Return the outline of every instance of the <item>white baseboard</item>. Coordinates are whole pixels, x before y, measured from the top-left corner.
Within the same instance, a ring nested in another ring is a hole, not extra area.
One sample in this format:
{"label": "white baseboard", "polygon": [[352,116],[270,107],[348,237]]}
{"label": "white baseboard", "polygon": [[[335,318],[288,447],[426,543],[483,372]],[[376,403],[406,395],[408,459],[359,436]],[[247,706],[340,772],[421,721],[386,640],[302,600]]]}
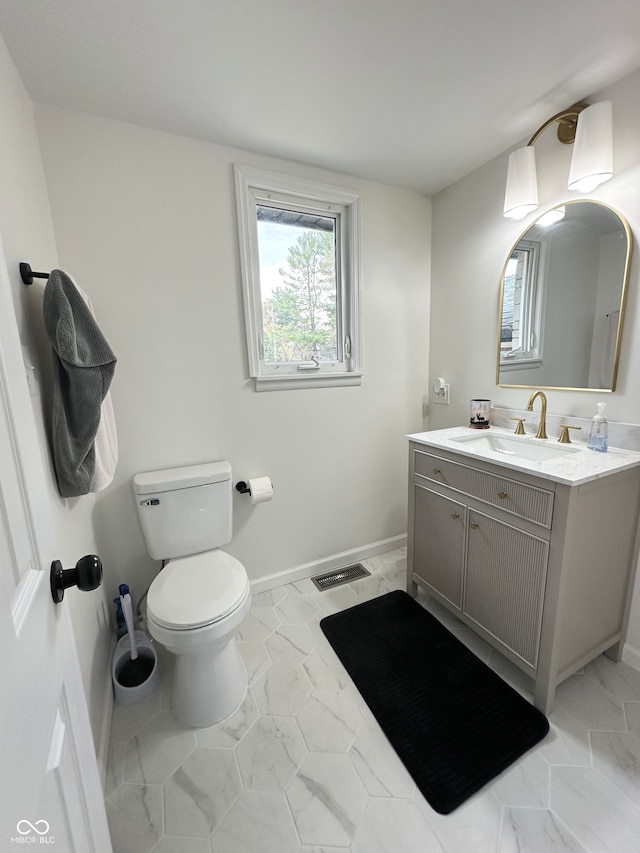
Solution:
{"label": "white baseboard", "polygon": [[104,705],[102,719],[102,723],[97,751],[97,760],[100,780],[104,792],[105,786],[108,763],[110,740],[110,734],[113,710],[113,689],[111,669],[111,665],[117,641],[117,636],[112,637],[108,660],[109,662],[105,690]]}
{"label": "white baseboard", "polygon": [[403,534],[333,555],[328,557],[256,579],[251,581],[251,588],[253,593],[257,593],[300,580],[337,569],[350,564],[406,545],[407,535]]}
{"label": "white baseboard", "polygon": [[640,651],[627,643],[623,646],[622,657],[622,661],[638,671],[640,671]]}

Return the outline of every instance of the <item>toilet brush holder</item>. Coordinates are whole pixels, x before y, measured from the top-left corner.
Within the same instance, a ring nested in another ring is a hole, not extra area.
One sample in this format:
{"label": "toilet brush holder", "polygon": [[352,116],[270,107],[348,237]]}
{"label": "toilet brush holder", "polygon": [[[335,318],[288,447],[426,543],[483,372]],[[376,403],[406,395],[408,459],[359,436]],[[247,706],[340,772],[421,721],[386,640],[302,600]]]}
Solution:
{"label": "toilet brush holder", "polygon": [[120,705],[127,705],[135,703],[145,698],[156,690],[159,684],[159,670],[157,656],[153,643],[143,631],[135,631],[134,637],[140,662],[146,665],[139,669],[146,674],[139,683],[131,685],[121,683],[119,677],[131,659],[131,643],[129,635],[122,636],[116,646],[113,658],[112,669],[112,676],[115,702]]}

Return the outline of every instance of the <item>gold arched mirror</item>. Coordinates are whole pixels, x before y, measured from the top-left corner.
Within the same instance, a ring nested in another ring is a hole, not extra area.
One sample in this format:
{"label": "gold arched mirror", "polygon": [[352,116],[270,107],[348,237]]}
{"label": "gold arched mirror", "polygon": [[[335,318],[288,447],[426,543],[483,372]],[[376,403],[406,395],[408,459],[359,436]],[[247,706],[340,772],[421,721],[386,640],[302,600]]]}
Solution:
{"label": "gold arched mirror", "polygon": [[497,384],[508,387],[526,387],[607,391],[615,391],[632,245],[631,229],[621,215],[607,205],[592,201],[572,201],[556,207],[542,215],[521,235],[507,257],[502,276],[501,287],[497,366]]}

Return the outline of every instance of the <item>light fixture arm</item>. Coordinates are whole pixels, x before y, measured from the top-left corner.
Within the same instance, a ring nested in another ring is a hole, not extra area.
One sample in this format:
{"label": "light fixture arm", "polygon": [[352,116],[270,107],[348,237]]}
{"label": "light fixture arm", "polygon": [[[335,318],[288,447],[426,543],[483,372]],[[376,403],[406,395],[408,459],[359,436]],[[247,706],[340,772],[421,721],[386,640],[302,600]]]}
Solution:
{"label": "light fixture arm", "polygon": [[590,192],[613,176],[612,113],[611,101],[603,101],[595,104],[578,103],[552,116],[534,133],[527,145],[512,152],[509,157],[503,214],[507,218],[518,220],[535,211],[538,206],[538,199],[534,144],[545,130],[553,124],[558,124],[557,137],[562,144],[574,144],[567,186],[569,190],[585,193]]}
{"label": "light fixture arm", "polygon": [[579,103],[571,107],[558,113],[547,120],[533,135],[527,144],[528,146],[532,146],[543,132],[554,123],[558,123],[557,137],[560,142],[564,144],[572,144],[575,139],[578,117],[583,110],[589,105],[585,103]]}

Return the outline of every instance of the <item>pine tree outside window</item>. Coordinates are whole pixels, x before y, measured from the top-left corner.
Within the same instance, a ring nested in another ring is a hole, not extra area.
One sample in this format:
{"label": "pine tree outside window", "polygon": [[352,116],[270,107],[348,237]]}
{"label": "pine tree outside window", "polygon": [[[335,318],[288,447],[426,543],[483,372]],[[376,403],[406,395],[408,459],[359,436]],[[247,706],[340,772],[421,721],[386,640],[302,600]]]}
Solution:
{"label": "pine tree outside window", "polygon": [[258,390],[323,386],[341,384],[359,384],[361,379],[358,286],[358,196],[349,191],[283,175],[236,166],[236,182],[244,298],[250,372]]}

